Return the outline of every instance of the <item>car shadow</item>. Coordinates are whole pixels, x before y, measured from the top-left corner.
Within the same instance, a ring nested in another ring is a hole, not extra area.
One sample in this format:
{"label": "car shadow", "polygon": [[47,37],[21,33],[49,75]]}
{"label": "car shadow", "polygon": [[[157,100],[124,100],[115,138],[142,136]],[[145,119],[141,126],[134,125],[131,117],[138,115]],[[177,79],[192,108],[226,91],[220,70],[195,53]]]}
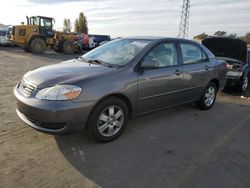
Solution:
{"label": "car shadow", "polygon": [[[97,143],[89,139],[86,133],[80,133],[61,136],[54,136],[59,149],[67,161],[78,171],[83,175],[102,187],[165,187],[170,184],[173,185],[179,181],[177,177],[176,182],[171,182],[175,177],[175,173],[182,175],[183,168],[189,165],[194,165],[189,162],[199,153],[205,152],[208,146],[215,141],[216,137],[220,138],[227,130],[231,125],[233,128],[233,122],[226,117],[232,116],[230,110],[235,108],[244,109],[235,105],[219,102],[217,102],[214,108],[208,111],[202,111],[191,105],[183,105],[178,107],[157,112],[138,117],[130,121],[124,133],[117,140],[107,143]],[[226,111],[222,115],[217,111]],[[227,126],[221,125],[221,121]],[[235,116],[239,115],[235,112]]]}

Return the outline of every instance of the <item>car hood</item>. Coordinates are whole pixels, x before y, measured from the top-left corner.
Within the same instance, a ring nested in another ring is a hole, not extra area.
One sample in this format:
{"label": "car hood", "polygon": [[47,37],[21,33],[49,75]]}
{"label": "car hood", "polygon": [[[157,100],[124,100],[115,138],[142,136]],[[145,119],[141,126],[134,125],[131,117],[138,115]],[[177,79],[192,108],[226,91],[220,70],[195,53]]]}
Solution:
{"label": "car hood", "polygon": [[66,84],[75,82],[88,78],[103,74],[115,70],[115,68],[107,67],[100,65],[90,64],[77,59],[72,59],[74,60],[71,60],[56,64],[42,67],[28,72],[24,75],[24,79],[34,84],[39,88],[42,89],[40,88],[50,87],[59,84]]}
{"label": "car hood", "polygon": [[208,48],[216,57],[223,57],[237,60],[240,64],[240,62],[246,63],[247,61],[247,44],[243,41],[239,39],[221,38],[217,37],[219,38],[213,37],[215,38],[207,38],[203,40],[202,39],[202,44]]}

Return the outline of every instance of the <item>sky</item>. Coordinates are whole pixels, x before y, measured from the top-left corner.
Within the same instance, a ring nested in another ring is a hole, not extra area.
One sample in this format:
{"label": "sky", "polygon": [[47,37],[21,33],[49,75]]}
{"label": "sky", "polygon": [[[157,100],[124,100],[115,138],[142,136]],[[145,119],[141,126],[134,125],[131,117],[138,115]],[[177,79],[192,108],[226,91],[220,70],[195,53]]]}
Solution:
{"label": "sky", "polygon": [[[107,34],[113,37],[138,36],[157,36],[176,37],[178,34],[181,12],[182,0],[72,0],[14,0],[8,0],[7,3],[1,4],[0,13],[0,23],[11,25],[16,25],[26,20],[25,16],[42,15],[40,16],[54,17],[56,21],[55,29],[59,31],[62,27],[64,18],[69,18],[73,26],[74,21],[82,10],[88,21],[89,33],[94,34]],[[235,33],[243,36],[246,32],[250,32],[250,0],[191,0],[189,24],[189,39],[196,35],[205,32],[211,35],[216,31],[220,30],[224,30],[230,33]]]}

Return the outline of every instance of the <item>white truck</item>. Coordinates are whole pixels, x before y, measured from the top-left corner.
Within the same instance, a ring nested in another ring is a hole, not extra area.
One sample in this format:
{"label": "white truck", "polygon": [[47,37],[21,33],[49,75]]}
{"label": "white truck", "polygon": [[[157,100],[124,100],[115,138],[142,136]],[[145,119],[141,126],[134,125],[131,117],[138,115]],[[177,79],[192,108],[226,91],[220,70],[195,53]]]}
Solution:
{"label": "white truck", "polygon": [[1,25],[0,23],[0,45],[12,45],[12,43],[7,39],[7,35],[9,30],[9,26],[5,25]]}

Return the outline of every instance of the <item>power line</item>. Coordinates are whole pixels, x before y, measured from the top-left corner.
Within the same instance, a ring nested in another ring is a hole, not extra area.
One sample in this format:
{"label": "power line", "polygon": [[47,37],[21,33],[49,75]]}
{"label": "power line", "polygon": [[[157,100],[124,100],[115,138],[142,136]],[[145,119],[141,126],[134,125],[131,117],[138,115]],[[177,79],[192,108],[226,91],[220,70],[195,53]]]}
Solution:
{"label": "power line", "polygon": [[190,4],[190,0],[183,0],[182,10],[180,22],[178,37],[181,38],[186,38],[188,37],[189,21]]}

